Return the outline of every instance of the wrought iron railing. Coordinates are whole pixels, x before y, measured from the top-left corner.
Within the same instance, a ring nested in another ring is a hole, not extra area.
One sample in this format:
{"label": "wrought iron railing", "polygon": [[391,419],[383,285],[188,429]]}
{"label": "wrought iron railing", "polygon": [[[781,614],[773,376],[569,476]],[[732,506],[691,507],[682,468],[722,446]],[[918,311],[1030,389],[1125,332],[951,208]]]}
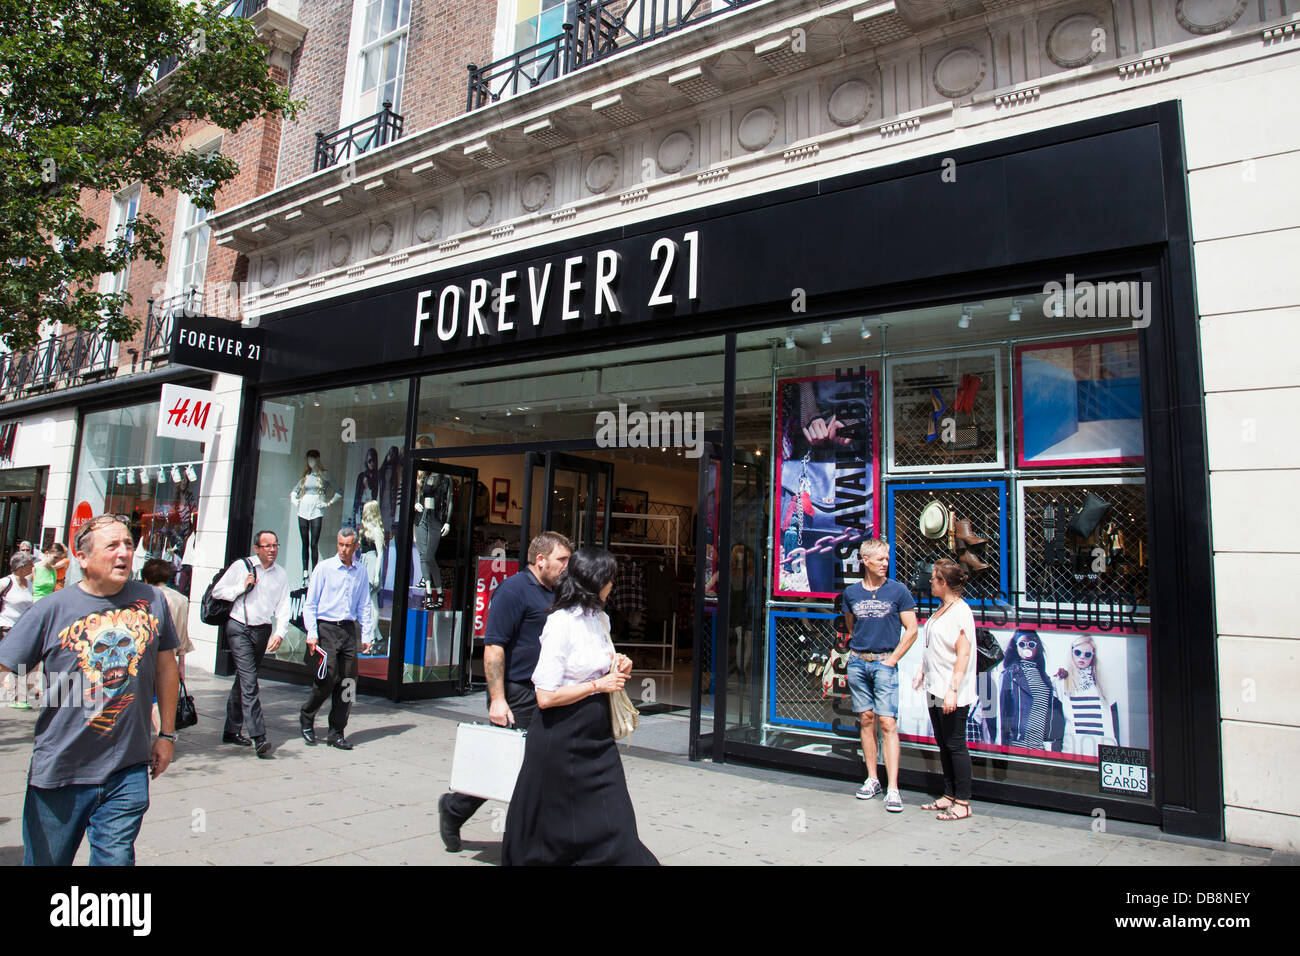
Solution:
{"label": "wrought iron railing", "polygon": [[574,24],[564,23],[562,34],[519,51],[482,69],[469,63],[469,85],[467,99],[467,111],[498,101],[506,94],[513,95],[569,72],[572,68],[572,59],[574,52]]}
{"label": "wrought iron railing", "polygon": [[0,400],[12,400],[28,393],[67,387],[88,378],[115,374],[116,368],[113,364],[113,343],[100,330],[88,331],[77,330],[52,337],[31,348],[0,356]]}
{"label": "wrought iron railing", "polygon": [[[222,10],[222,16],[239,17],[250,17],[267,6],[268,0],[235,0]],[[180,62],[180,55],[168,57],[159,62],[154,82],[156,83],[174,71]]]}
{"label": "wrought iron railing", "polygon": [[527,88],[582,68],[614,54],[660,38],[758,0],[587,0],[577,0],[573,24],[565,23],[563,34],[482,67],[470,63],[467,112],[520,91],[522,81],[527,81]]}
{"label": "wrought iron railing", "polygon": [[175,315],[193,314],[200,307],[202,294],[193,288],[188,291],[157,300],[149,300],[148,313],[146,319],[141,355],[145,361],[166,358],[170,354],[171,339]]}
{"label": "wrought iron railing", "polygon": [[331,133],[316,132],[314,172],[325,169],[398,139],[402,136],[403,117],[393,112],[391,101],[385,101],[380,112]]}

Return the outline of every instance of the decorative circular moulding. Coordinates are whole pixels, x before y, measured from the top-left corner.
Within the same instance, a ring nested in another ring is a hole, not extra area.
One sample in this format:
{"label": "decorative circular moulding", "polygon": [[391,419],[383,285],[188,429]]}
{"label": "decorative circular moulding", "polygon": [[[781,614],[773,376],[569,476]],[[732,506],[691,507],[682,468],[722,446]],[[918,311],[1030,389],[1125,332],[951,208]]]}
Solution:
{"label": "decorative circular moulding", "polygon": [[827,107],[829,118],[838,126],[845,127],[854,125],[862,121],[869,113],[873,104],[873,94],[869,84],[859,79],[850,79],[837,86],[829,97]]}
{"label": "decorative circular moulding", "polygon": [[279,269],[278,260],[271,258],[263,260],[260,271],[260,279],[262,286],[267,287],[274,285],[278,277]]}
{"label": "decorative circular moulding", "polygon": [[295,275],[300,278],[304,277],[310,273],[313,264],[314,256],[312,248],[301,248],[296,254],[294,262]]}
{"label": "decorative circular moulding", "polygon": [[1247,0],[1178,0],[1175,6],[1175,14],[1180,25],[1190,32],[1203,35],[1218,32],[1234,24],[1244,12],[1247,6]]}
{"label": "decorative circular moulding", "polygon": [[493,203],[491,195],[486,190],[481,190],[469,198],[466,205],[466,220],[473,227],[480,227],[488,220],[491,215]]}
{"label": "decorative circular moulding", "polygon": [[933,72],[933,85],[939,93],[950,98],[966,96],[977,88],[987,75],[986,62],[984,56],[978,51],[969,47],[960,47],[945,54],[937,63]]}
{"label": "decorative circular moulding", "polygon": [[329,249],[329,259],[332,266],[341,267],[349,260],[351,252],[351,241],[347,236],[339,235],[332,239]]}
{"label": "decorative circular moulding", "polygon": [[1078,13],[1064,18],[1051,29],[1046,42],[1046,51],[1049,57],[1057,66],[1068,69],[1083,66],[1095,59],[1101,52],[1094,43],[1095,31],[1103,29],[1100,20],[1088,13]]}
{"label": "decorative circular moulding", "polygon": [[415,234],[417,239],[422,242],[429,242],[438,237],[441,231],[442,217],[440,209],[434,205],[422,210],[416,218],[415,227]]}
{"label": "decorative circular moulding", "polygon": [[552,194],[552,180],[547,174],[538,172],[526,179],[521,189],[521,203],[527,211],[533,212],[543,207]]}
{"label": "decorative circular moulding", "polygon": [[586,188],[593,194],[603,193],[613,185],[617,178],[619,170],[619,161],[613,154],[603,153],[594,157],[587,166],[584,177]]}
{"label": "decorative circular moulding", "polygon": [[382,221],[372,226],[370,241],[370,249],[373,255],[381,255],[390,248],[394,235],[394,229],[390,222]]}
{"label": "decorative circular moulding", "polygon": [[746,150],[752,152],[765,148],[775,138],[778,126],[778,118],[776,112],[767,106],[759,106],[747,112],[739,122],[736,133],[738,142]]}
{"label": "decorative circular moulding", "polygon": [[679,130],[668,134],[660,143],[657,152],[656,159],[661,172],[668,174],[672,174],[682,171],[689,163],[694,153],[694,142],[691,136],[685,132]]}

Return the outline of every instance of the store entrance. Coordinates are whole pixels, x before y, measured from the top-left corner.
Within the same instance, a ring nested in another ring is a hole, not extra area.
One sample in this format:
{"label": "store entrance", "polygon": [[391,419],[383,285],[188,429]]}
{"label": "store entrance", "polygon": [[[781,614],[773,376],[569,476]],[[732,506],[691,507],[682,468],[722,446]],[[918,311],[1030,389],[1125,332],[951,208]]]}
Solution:
{"label": "store entrance", "polygon": [[18,544],[24,540],[30,540],[39,545],[36,539],[35,510],[33,506],[34,494],[0,494],[0,525],[4,535],[0,555],[4,568],[8,570],[10,557],[17,549]]}

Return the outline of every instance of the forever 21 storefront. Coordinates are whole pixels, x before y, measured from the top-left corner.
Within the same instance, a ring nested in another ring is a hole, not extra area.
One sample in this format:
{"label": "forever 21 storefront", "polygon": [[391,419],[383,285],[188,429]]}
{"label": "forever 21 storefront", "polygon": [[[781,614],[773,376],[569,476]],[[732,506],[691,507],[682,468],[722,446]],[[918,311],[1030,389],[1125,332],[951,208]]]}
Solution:
{"label": "forever 21 storefront", "polygon": [[[514,570],[530,536],[547,527],[615,550],[621,565],[610,607],[616,638],[657,693],[653,709],[690,711],[692,756],[746,760],[860,778],[856,722],[843,699],[823,695],[820,665],[835,643],[835,595],[858,574],[856,543],[875,535],[892,543],[892,575],[910,585],[928,616],[927,564],[952,556],[972,570],[966,598],[1006,657],[980,677],[982,704],[967,723],[976,770],[975,796],[1157,823],[1174,833],[1222,836],[1206,471],[1179,110],[1167,104],[955,151],[956,183],[936,156],[756,196],[263,317],[268,360],[246,402],[236,485],[229,540],[244,542],[255,527],[275,529],[294,580],[331,552],[339,525],[358,525],[378,623],[361,663],[362,688],[401,698],[465,692],[476,683],[484,610],[496,581]],[[922,695],[909,690],[921,655],[920,641],[900,664],[904,786],[919,786],[939,769]],[[267,672],[301,680],[302,632],[295,630]],[[1025,690],[1032,670],[1048,699]]]}

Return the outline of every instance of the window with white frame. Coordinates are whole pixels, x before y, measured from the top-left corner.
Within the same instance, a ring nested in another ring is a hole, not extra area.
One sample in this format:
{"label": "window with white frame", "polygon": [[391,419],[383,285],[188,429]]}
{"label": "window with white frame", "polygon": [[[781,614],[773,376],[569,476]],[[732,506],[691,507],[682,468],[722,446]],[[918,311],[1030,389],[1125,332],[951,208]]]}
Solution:
{"label": "window with white frame", "polygon": [[393,111],[400,112],[410,14],[410,0],[357,0],[361,7],[360,33],[356,63],[357,77],[353,119],[359,119],[378,113],[386,102],[391,102]]}
{"label": "window with white frame", "polygon": [[[106,241],[111,249],[117,240],[122,240],[129,245],[133,242],[134,224],[139,211],[141,188],[137,185],[114,197],[111,210]],[[101,284],[101,293],[120,293],[126,290],[129,279],[129,265],[119,272],[106,278]]]}
{"label": "window with white frame", "polygon": [[[182,194],[178,202],[171,262],[169,295],[181,295],[196,289],[200,299],[203,292],[211,229],[207,223],[208,211],[195,205],[190,196]],[[219,139],[201,148],[202,153],[216,152],[220,147]]]}

